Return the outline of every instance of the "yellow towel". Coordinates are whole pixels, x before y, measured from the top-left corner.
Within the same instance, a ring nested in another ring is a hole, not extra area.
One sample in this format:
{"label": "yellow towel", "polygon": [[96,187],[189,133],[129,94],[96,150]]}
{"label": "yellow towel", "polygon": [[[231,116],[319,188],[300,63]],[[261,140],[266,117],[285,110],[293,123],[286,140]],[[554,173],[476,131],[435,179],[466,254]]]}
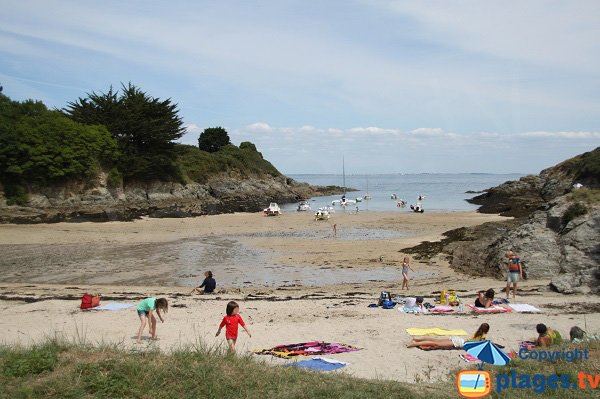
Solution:
{"label": "yellow towel", "polygon": [[409,335],[414,336],[452,336],[469,335],[464,330],[460,329],[455,329],[433,328],[407,328],[406,330]]}

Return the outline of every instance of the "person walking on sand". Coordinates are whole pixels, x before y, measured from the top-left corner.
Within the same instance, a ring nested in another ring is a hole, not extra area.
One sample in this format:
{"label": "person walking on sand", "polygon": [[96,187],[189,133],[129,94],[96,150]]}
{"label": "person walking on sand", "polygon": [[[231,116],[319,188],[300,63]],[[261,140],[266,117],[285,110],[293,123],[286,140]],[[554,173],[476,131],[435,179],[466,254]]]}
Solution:
{"label": "person walking on sand", "polygon": [[337,237],[337,224],[334,223],[333,226],[333,236],[336,237]]}
{"label": "person walking on sand", "polygon": [[137,344],[141,343],[141,336],[146,325],[148,323],[149,327],[149,331],[152,340],[158,340],[156,332],[157,322],[153,312],[155,310],[162,323],[164,322],[161,312],[168,313],[168,301],[164,298],[158,298],[158,299],[150,297],[143,300],[138,304],[137,311],[141,323],[137,337]]}
{"label": "person walking on sand", "polygon": [[226,316],[224,316],[217,332],[215,336],[219,336],[221,331],[223,327],[226,327],[226,338],[229,348],[230,353],[235,353],[235,347],[238,335],[238,325],[241,325],[248,335],[251,337],[251,334],[247,328],[242,318],[239,314],[239,305],[235,301],[231,301],[227,304],[226,311]]}
{"label": "person walking on sand", "polygon": [[414,271],[410,266],[409,262],[410,262],[409,256],[405,256],[403,260],[402,267],[402,273],[403,279],[402,288],[400,289],[404,289],[405,286],[408,291],[409,287],[409,279],[408,274],[409,270],[414,272]]}
{"label": "person walking on sand", "polygon": [[513,300],[515,299],[517,290],[517,284],[523,276],[522,264],[520,258],[515,255],[512,251],[508,251],[505,255],[508,260],[507,265],[507,275],[506,298],[508,301],[509,297],[511,285],[512,282],[513,288]]}

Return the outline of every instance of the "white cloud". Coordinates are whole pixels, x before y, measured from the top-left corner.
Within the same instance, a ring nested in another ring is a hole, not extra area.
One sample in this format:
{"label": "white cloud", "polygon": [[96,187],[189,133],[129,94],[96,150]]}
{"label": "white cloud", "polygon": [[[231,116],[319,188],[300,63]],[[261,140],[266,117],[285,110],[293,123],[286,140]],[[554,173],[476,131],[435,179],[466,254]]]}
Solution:
{"label": "white cloud", "polygon": [[600,132],[586,132],[564,131],[557,132],[539,131],[535,131],[533,132],[526,132],[521,134],[522,136],[534,138],[551,138],[574,139],[600,139]]}
{"label": "white cloud", "polygon": [[443,129],[439,128],[418,128],[411,131],[412,134],[426,136],[443,136],[445,133]]}
{"label": "white cloud", "polygon": [[400,133],[398,129],[389,129],[370,126],[365,128],[361,127],[357,127],[348,129],[349,133],[359,134],[376,135],[392,135]]}
{"label": "white cloud", "polygon": [[269,133],[273,131],[273,129],[269,124],[262,122],[257,122],[246,126],[246,130],[247,129],[253,132],[260,132]]}

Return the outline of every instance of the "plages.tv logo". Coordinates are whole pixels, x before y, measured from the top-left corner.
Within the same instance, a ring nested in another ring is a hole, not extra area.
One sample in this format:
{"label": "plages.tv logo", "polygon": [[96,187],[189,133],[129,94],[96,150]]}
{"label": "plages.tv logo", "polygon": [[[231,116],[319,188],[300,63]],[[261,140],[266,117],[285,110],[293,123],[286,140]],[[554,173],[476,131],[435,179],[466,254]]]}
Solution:
{"label": "plages.tv logo", "polygon": [[491,386],[491,377],[489,372],[481,370],[463,370],[458,373],[456,382],[458,393],[465,398],[481,398],[490,395],[492,387]]}

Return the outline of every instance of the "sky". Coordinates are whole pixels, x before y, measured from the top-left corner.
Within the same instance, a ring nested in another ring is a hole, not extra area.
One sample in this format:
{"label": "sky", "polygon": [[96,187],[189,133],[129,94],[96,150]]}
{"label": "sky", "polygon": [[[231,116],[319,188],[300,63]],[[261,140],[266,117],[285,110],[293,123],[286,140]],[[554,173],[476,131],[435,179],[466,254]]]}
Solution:
{"label": "sky", "polygon": [[125,1],[52,1],[3,0],[0,16],[0,80],[5,94],[16,100],[37,99],[56,109],[93,91],[106,92],[109,87],[131,82],[156,98],[170,98],[177,104],[188,131],[180,142],[195,145],[203,128],[225,126],[234,144],[250,140],[282,173],[340,173],[343,156],[347,173],[533,173],[600,145],[600,1],[451,1],[334,0],[324,1]]}

